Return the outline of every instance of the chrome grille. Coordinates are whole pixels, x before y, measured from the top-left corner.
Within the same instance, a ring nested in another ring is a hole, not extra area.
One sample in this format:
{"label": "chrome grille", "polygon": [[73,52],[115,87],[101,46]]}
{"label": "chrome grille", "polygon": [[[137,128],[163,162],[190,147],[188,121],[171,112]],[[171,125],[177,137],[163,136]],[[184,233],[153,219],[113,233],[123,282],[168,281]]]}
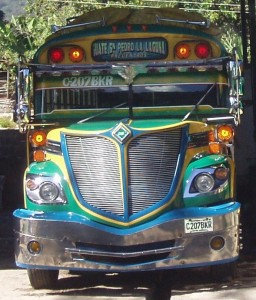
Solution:
{"label": "chrome grille", "polygon": [[[177,164],[180,151],[182,128],[165,131],[146,133],[133,139],[128,146],[127,157],[120,158],[122,162],[127,158],[127,163],[121,166],[128,170],[122,170],[119,163],[120,159],[117,146],[110,140],[102,136],[78,136],[66,135],[67,152],[70,162],[71,169],[75,182],[84,202],[96,208],[108,213],[123,217],[131,215],[142,211],[148,208],[162,200],[167,196],[170,190],[177,167]],[[121,178],[121,174],[127,174],[128,178]],[[123,189],[123,183],[127,182],[127,188]]]}
{"label": "chrome grille", "polygon": [[129,190],[129,213],[133,214],[145,209],[155,204],[166,197],[171,187],[175,172],[180,151],[181,135],[181,128],[164,132],[159,132],[143,135],[133,140],[129,146]]}
{"label": "chrome grille", "polygon": [[117,149],[111,141],[102,137],[88,137],[66,136],[67,148],[72,170],[79,190],[84,200],[91,205],[102,210],[119,215],[123,215],[124,209],[122,189],[119,166],[118,163],[119,162]]}

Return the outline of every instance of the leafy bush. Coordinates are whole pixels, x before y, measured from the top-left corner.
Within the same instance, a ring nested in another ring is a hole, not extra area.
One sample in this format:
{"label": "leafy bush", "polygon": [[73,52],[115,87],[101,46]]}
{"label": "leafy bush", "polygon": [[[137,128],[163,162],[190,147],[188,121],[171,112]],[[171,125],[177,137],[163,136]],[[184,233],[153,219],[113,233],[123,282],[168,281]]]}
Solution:
{"label": "leafy bush", "polygon": [[0,128],[6,128],[15,129],[17,126],[17,124],[13,121],[9,118],[11,117],[0,117]]}

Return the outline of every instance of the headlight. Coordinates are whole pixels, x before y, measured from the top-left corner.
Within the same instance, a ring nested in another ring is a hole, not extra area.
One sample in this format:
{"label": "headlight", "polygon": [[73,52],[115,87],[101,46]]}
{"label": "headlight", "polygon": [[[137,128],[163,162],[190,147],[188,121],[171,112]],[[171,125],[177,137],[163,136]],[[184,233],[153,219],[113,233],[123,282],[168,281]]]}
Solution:
{"label": "headlight", "polygon": [[196,177],[194,183],[196,188],[200,193],[204,193],[208,192],[212,190],[214,186],[214,181],[215,183],[213,176],[209,175],[211,174],[203,173],[202,173],[197,176]]}
{"label": "headlight", "polygon": [[40,205],[41,204],[49,205],[60,204],[66,204],[67,202],[61,183],[61,180],[59,176],[39,176],[32,174],[27,174],[25,187],[27,196],[29,200]]}
{"label": "headlight", "polygon": [[43,200],[48,201],[46,202],[51,202],[55,200],[58,196],[59,194],[59,190],[57,186],[54,183],[50,182],[45,182],[41,184],[39,188],[39,194]]}

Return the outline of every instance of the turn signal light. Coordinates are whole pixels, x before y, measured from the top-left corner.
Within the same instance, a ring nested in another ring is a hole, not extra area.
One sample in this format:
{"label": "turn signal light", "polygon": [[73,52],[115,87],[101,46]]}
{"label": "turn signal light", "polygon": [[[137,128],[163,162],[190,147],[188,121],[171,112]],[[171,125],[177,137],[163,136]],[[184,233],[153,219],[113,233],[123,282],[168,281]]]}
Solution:
{"label": "turn signal light", "polygon": [[217,136],[219,140],[225,142],[229,142],[233,139],[234,133],[233,127],[229,125],[222,125],[217,128]]}
{"label": "turn signal light", "polygon": [[34,161],[36,162],[40,162],[45,161],[46,156],[44,151],[42,150],[36,150],[35,152],[34,150],[33,157]]}
{"label": "turn signal light", "polygon": [[210,142],[209,145],[209,149],[210,153],[215,154],[220,154],[221,150],[221,145],[217,142]]}
{"label": "turn signal light", "polygon": [[64,52],[62,48],[51,48],[49,52],[49,56],[50,60],[54,63],[59,63],[63,61],[65,56]]}
{"label": "turn signal light", "polygon": [[219,236],[216,236],[212,238],[210,242],[210,246],[213,250],[218,251],[224,248],[225,244],[225,241],[223,237]]}
{"label": "turn signal light", "polygon": [[212,130],[208,132],[208,138],[209,142],[215,142],[215,140],[214,131]]}
{"label": "turn signal light", "polygon": [[35,190],[38,186],[38,184],[33,180],[29,179],[26,183],[26,187],[30,190]]}
{"label": "turn signal light", "polygon": [[216,168],[216,169],[214,173],[215,177],[220,180],[226,180],[228,176],[229,170],[228,168],[223,167],[220,167]]}
{"label": "turn signal light", "polygon": [[69,50],[69,57],[72,62],[81,62],[85,56],[84,50],[80,47],[74,47]]}
{"label": "turn signal light", "polygon": [[196,45],[195,49],[195,53],[198,58],[203,59],[208,58],[210,56],[211,50],[210,45],[206,43],[200,43]]}
{"label": "turn signal light", "polygon": [[32,254],[39,254],[41,251],[41,246],[39,242],[35,241],[30,241],[27,246],[28,251]]}
{"label": "turn signal light", "polygon": [[33,132],[33,133],[31,137],[31,141],[32,145],[36,147],[43,146],[46,144],[46,137],[47,137],[45,132],[41,130],[40,130]]}
{"label": "turn signal light", "polygon": [[175,53],[178,58],[183,59],[187,59],[190,55],[191,51],[189,45],[184,43],[180,44],[178,44],[175,49]]}

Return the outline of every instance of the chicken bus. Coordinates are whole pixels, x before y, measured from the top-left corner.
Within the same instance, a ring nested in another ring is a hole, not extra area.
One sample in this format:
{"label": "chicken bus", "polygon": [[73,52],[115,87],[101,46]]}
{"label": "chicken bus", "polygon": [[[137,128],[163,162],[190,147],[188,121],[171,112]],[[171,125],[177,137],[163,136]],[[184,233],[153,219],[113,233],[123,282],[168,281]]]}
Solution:
{"label": "chicken bus", "polygon": [[68,20],[65,26],[53,26],[51,34],[36,52],[32,61],[19,63],[17,81],[17,118],[21,128],[27,135],[27,165],[24,175],[24,207],[14,210],[15,258],[17,266],[27,269],[31,285],[36,289],[53,287],[57,282],[60,270],[109,273],[161,271],[197,267],[209,267],[216,276],[232,275],[239,255],[239,226],[240,204],[236,197],[235,184],[234,135],[240,121],[241,105],[241,76],[240,63],[235,50],[228,54],[220,38],[220,30],[199,14],[170,8],[158,9],[154,8],[134,9],[110,7],[92,11]]}

